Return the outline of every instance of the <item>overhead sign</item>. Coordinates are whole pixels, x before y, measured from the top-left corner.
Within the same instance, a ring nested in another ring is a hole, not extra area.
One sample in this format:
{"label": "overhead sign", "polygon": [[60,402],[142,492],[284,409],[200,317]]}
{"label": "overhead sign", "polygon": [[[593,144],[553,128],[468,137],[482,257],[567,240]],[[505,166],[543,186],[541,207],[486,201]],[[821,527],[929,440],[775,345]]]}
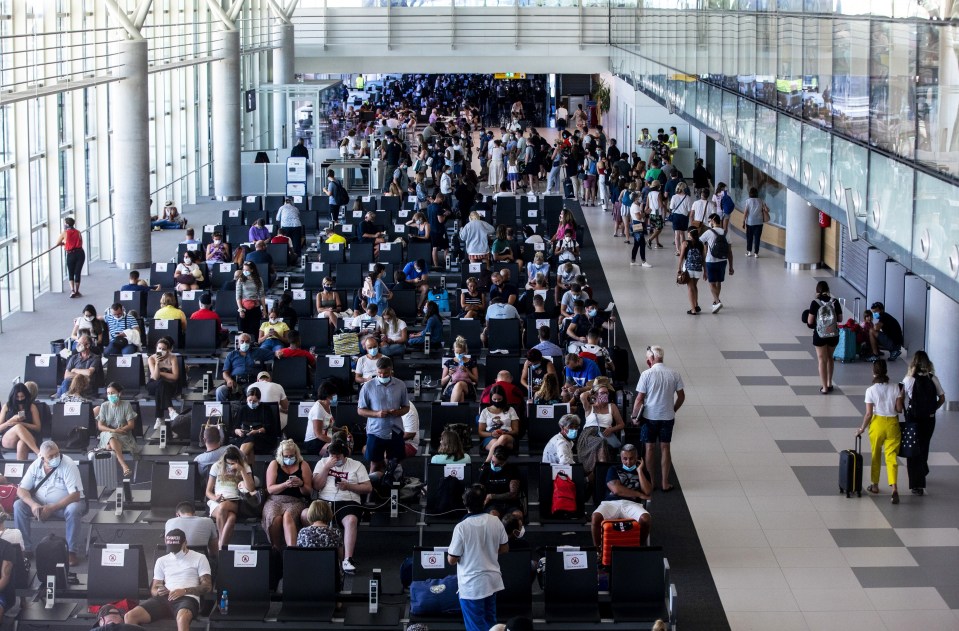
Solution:
{"label": "overhead sign", "polygon": [[511,80],[526,79],[527,76],[526,73],[513,73],[509,72],[507,73],[495,73],[494,78],[498,80]]}

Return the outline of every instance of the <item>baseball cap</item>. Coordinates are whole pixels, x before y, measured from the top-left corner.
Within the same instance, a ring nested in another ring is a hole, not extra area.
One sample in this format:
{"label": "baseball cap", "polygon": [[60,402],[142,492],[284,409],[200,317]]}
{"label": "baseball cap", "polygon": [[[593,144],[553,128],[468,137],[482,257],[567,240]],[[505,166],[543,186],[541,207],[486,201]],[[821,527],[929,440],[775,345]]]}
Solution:
{"label": "baseball cap", "polygon": [[115,606],[111,604],[107,604],[100,607],[97,614],[97,619],[100,620],[106,617],[106,616],[114,614],[119,615],[122,617],[123,615],[122,611]]}
{"label": "baseball cap", "polygon": [[165,545],[182,545],[186,538],[185,534],[182,530],[178,529],[173,529],[166,533],[165,538]]}
{"label": "baseball cap", "polygon": [[257,380],[264,379],[262,378],[270,379],[270,373],[266,371],[262,371],[257,374]]}

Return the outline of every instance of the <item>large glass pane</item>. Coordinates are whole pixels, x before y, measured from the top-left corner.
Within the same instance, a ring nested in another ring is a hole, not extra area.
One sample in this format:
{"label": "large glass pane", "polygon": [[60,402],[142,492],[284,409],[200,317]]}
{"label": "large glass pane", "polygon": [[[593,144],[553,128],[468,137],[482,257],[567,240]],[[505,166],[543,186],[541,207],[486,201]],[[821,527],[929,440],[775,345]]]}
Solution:
{"label": "large glass pane", "polygon": [[12,215],[13,207],[11,196],[12,196],[12,190],[10,186],[11,172],[10,168],[0,172],[0,239],[6,238],[11,232]]}
{"label": "large glass pane", "polygon": [[803,38],[802,19],[789,17],[781,19],[779,23],[779,55],[776,87],[777,95],[777,101],[779,108],[796,115],[801,114],[802,104],[802,70]]}
{"label": "large glass pane", "polygon": [[929,24],[919,27],[916,109],[918,121],[916,160],[943,172],[959,176],[959,128],[956,124],[956,103],[952,94],[959,79],[957,75],[957,57],[953,45],[959,42],[959,27],[951,25],[945,26]]}
{"label": "large glass pane", "polygon": [[867,238],[870,242],[880,247],[908,268],[911,264],[912,228],[913,219],[908,202],[912,197],[914,170],[898,162],[874,152],[870,159],[869,178],[869,202],[866,214]]}
{"label": "large glass pane", "polygon": [[828,199],[830,195],[830,172],[831,138],[829,133],[805,123],[802,127],[802,153],[801,182],[809,189],[812,194]]}
{"label": "large glass pane", "polygon": [[723,117],[723,91],[715,86],[709,86],[710,95],[709,104],[709,117],[708,121],[709,127],[715,130],[720,130]]}
{"label": "large glass pane", "polygon": [[759,198],[765,201],[770,211],[770,222],[779,225],[785,225],[786,187],[776,180],[772,178],[761,167],[740,159],[739,168],[734,169],[731,175],[730,194],[742,205],[748,199],[750,188],[755,187],[759,192]]}
{"label": "large glass pane", "polygon": [[772,15],[761,15],[757,15],[757,34],[755,91],[755,97],[766,104],[775,105],[776,101],[775,83],[778,58],[778,18]]}
{"label": "large glass pane", "polygon": [[[37,226],[46,221],[48,215],[46,205],[45,176],[44,161],[39,158],[29,161],[30,214],[31,226]],[[47,248],[41,248],[38,252]]]}
{"label": "large glass pane", "polygon": [[764,160],[771,165],[775,163],[776,154],[777,120],[776,111],[771,108],[759,106],[756,109],[755,152]]}
{"label": "large glass pane", "polygon": [[916,210],[912,242],[913,258],[913,270],[922,275],[931,283],[955,299],[959,300],[959,225],[956,218],[959,213],[959,189],[933,176],[918,173],[916,183]]}
{"label": "large glass pane", "polygon": [[913,158],[915,140],[914,87],[916,72],[916,28],[914,24],[874,21],[872,25],[872,46],[870,60],[870,84],[871,143],[906,158]]}
{"label": "large glass pane", "polygon": [[14,142],[12,118],[13,114],[11,105],[0,106],[0,164],[11,163],[14,158],[13,154]]}
{"label": "large glass pane", "polygon": [[738,100],[735,93],[723,92],[722,118],[719,125],[716,129],[725,135],[724,136],[728,134],[730,140],[736,144],[736,127],[738,107]]}
{"label": "large glass pane", "polygon": [[740,96],[738,107],[738,117],[735,131],[737,142],[746,152],[754,153],[755,124],[755,115],[756,107],[755,103]]}
{"label": "large glass pane", "polygon": [[776,164],[779,169],[791,177],[798,180],[799,176],[802,136],[801,123],[791,117],[780,114],[778,116],[776,150]]}
{"label": "large glass pane", "polygon": [[852,137],[864,141],[868,140],[869,130],[869,22],[865,20],[850,20],[836,19],[833,24],[834,47],[833,52],[833,77],[831,101],[833,112],[833,124],[835,129]]}
{"label": "large glass pane", "polygon": [[865,210],[867,187],[867,168],[869,157],[867,148],[834,136],[832,146],[832,166],[831,201],[842,209],[846,207],[845,189],[849,187],[852,196],[854,210],[860,212]]}
{"label": "large glass pane", "polygon": [[831,98],[830,89],[832,82],[832,45],[833,33],[831,20],[823,18],[806,18],[803,23],[804,34],[803,75],[803,99],[802,114],[804,119],[824,127],[832,127],[831,104],[826,100]]}

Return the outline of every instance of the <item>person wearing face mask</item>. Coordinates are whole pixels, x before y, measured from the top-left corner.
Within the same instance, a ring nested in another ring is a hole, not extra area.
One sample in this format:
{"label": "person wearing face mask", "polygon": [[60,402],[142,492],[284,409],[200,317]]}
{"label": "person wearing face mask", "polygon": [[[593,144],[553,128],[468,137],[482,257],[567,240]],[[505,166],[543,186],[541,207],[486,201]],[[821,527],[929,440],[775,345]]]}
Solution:
{"label": "person wearing face mask", "polygon": [[249,492],[255,488],[255,481],[252,474],[252,469],[236,446],[230,445],[223,452],[220,458],[211,466],[205,492],[210,515],[215,521],[217,536],[217,548],[223,548],[230,544],[237,518],[245,509],[245,503],[241,501],[241,490]]}
{"label": "person wearing face mask", "polygon": [[209,292],[205,292],[200,295],[198,302],[199,308],[189,316],[189,320],[214,320],[216,323],[216,330],[217,346],[220,346],[226,339],[227,333],[222,324],[220,316],[216,313],[212,307],[212,297]]}
{"label": "person wearing face mask", "polygon": [[268,465],[266,475],[266,486],[269,496],[263,507],[261,526],[266,533],[274,549],[280,550],[285,546],[295,545],[300,523],[305,517],[306,503],[313,493],[313,476],[309,464],[303,459],[299,448],[293,440],[288,439],[281,442],[276,450],[275,457]]}
{"label": "person wearing face mask", "polygon": [[75,345],[81,335],[88,335],[91,339],[92,349],[95,353],[102,354],[107,338],[107,327],[103,321],[97,318],[96,308],[92,305],[87,304],[84,308],[82,314],[74,320],[74,326],[70,336],[71,340],[71,345]]}
{"label": "person wearing face mask", "polygon": [[443,338],[443,321],[436,301],[428,301],[424,307],[423,311],[425,322],[423,330],[419,332],[409,334],[407,343],[410,347],[417,348],[423,348],[426,339],[429,338],[431,351],[437,350],[442,348]]}
{"label": "person wearing face mask", "polygon": [[287,422],[287,414],[289,407],[289,402],[284,387],[279,383],[273,382],[270,373],[265,370],[258,372],[256,383],[248,387],[247,391],[254,387],[258,388],[260,392],[260,404],[275,403],[278,405],[280,428],[281,430],[285,429]]}
{"label": "person wearing face mask", "polygon": [[139,352],[140,341],[143,339],[140,333],[140,329],[136,319],[132,313],[125,313],[123,305],[118,302],[112,305],[103,317],[103,321],[107,328],[108,332],[109,343],[102,353],[107,356],[125,354],[123,355],[135,354]]}
{"label": "person wearing face mask", "polygon": [[161,298],[160,303],[161,306],[154,315],[154,320],[179,320],[181,327],[181,334],[185,333],[187,325],[187,318],[185,314],[177,305],[177,295],[173,292],[165,292]]}
{"label": "person wearing face mask", "polygon": [[177,631],[188,631],[191,623],[199,614],[200,598],[212,590],[212,577],[210,565],[206,556],[188,548],[185,534],[181,530],[175,529],[166,533],[165,540],[167,554],[156,559],[151,590],[151,598],[130,610],[123,619],[129,624],[147,624],[156,620],[175,619]]}
{"label": "person wearing face mask", "polygon": [[264,283],[259,274],[257,266],[251,262],[244,262],[238,279],[236,283],[235,296],[238,312],[240,329],[244,332],[253,335],[257,333],[262,317],[267,315]]}
{"label": "person wearing face mask", "polygon": [[519,437],[519,417],[515,410],[506,400],[506,389],[500,385],[494,385],[490,391],[489,398],[490,404],[481,411],[478,421],[478,432],[481,438],[481,446],[489,452],[485,462],[490,462],[494,451],[501,448],[511,451]]}
{"label": "person wearing face mask", "polygon": [[484,486],[487,492],[484,504],[485,512],[498,517],[512,515],[522,522],[525,518],[521,490],[521,475],[518,467],[514,464],[508,462],[510,455],[510,450],[502,445],[491,451],[491,457],[481,468],[478,483]]}
{"label": "person wearing face mask", "polygon": [[223,241],[221,232],[214,232],[212,236],[212,242],[206,246],[205,258],[208,264],[228,262],[231,260],[230,248],[228,244]]}
{"label": "person wearing face mask", "polygon": [[57,444],[50,439],[40,444],[39,455],[27,468],[17,489],[18,498],[14,505],[14,524],[23,536],[25,554],[33,552],[32,526],[35,521],[46,521],[52,519],[63,519],[65,523],[70,565],[78,563],[82,547],[81,529],[83,516],[87,511],[87,505],[83,492],[83,487],[77,463],[68,456],[62,455]]}
{"label": "person wearing face mask", "polygon": [[650,533],[650,516],[642,502],[649,499],[652,492],[652,483],[646,474],[636,446],[629,444],[624,444],[620,453],[620,464],[609,467],[606,478],[607,494],[594,511],[591,520],[591,528],[593,543],[598,549],[602,549],[602,524],[604,520],[623,519],[632,519],[638,522],[640,527],[640,540],[645,543]]}
{"label": "person wearing face mask", "polygon": [[333,409],[337,402],[336,385],[327,379],[319,385],[317,399],[313,404],[309,411],[302,452],[309,455],[327,455],[327,448],[332,439],[331,433],[333,428]]}
{"label": "person wearing face mask", "polygon": [[575,464],[576,460],[573,452],[573,448],[579,434],[580,420],[576,414],[565,414],[558,420],[559,432],[548,441],[544,448],[541,462],[550,464],[569,465]]}
{"label": "person wearing face mask", "polygon": [[468,345],[465,338],[458,336],[453,343],[453,356],[444,360],[440,383],[443,389],[442,400],[457,403],[476,399],[476,384],[478,380],[478,363],[469,353]]}
{"label": "person wearing face mask", "polygon": [[406,226],[411,228],[416,232],[411,232],[409,236],[412,242],[431,242],[431,225],[427,222],[425,213],[420,212],[416,212],[410,220],[405,223]]}
{"label": "person wearing face mask", "polygon": [[239,447],[249,463],[255,462],[255,454],[270,454],[275,450],[280,434],[279,421],[269,408],[261,403],[261,392],[258,386],[254,385],[248,388],[245,405],[233,409],[228,435],[231,443]]}
{"label": "person wearing face mask", "polygon": [[371,466],[371,473],[384,469],[385,458],[398,461],[403,459],[405,452],[403,439],[404,429],[402,417],[409,412],[409,401],[405,383],[401,380],[393,377],[393,361],[387,357],[382,357],[377,362],[377,374],[376,378],[363,384],[359,394],[357,411],[360,416],[367,418],[367,443],[366,454]]}
{"label": "person wearing face mask", "polygon": [[361,385],[374,379],[377,374],[377,362],[381,357],[379,344],[374,336],[369,336],[364,339],[363,344],[364,354],[358,358],[354,374],[354,379],[356,383]]}
{"label": "person wearing face mask", "polygon": [[317,317],[324,317],[328,319],[331,330],[336,328],[338,321],[338,313],[343,312],[343,306],[341,296],[335,289],[334,280],[330,277],[324,277],[322,285],[322,290],[316,294],[315,298]]}
{"label": "person wearing face mask", "polygon": [[287,345],[290,328],[284,321],[279,318],[275,306],[269,312],[268,319],[260,325],[258,343],[261,348],[273,352]]}
{"label": "person wearing face mask", "polygon": [[871,305],[870,310],[872,312],[873,326],[868,335],[867,347],[871,352],[870,356],[865,357],[865,361],[874,361],[882,356],[882,349],[889,352],[889,362],[897,359],[901,354],[901,348],[903,344],[903,338],[902,327],[896,318],[884,310],[884,303],[876,301]]}
{"label": "person wearing face mask", "polygon": [[612,399],[616,391],[607,377],[596,377],[590,390],[581,393],[579,397],[583,407],[585,420],[582,433],[579,439],[577,452],[587,474],[591,474],[598,462],[611,462],[612,451],[620,446],[619,436],[625,425],[623,418],[617,404]]}
{"label": "person wearing face mask", "polygon": [[157,343],[155,352],[147,358],[149,380],[146,385],[148,393],[155,397],[157,418],[155,424],[155,429],[159,429],[163,422],[163,416],[169,414],[170,419],[175,418],[177,413],[173,405],[173,400],[178,388],[180,377],[180,367],[178,359],[172,352],[173,340],[168,337],[162,337]]}
{"label": "person wearing face mask", "polygon": [[605,370],[605,375],[611,375],[614,369],[614,365],[609,350],[601,344],[602,336],[602,329],[598,327],[591,327],[587,333],[586,338],[586,342],[580,345],[579,350],[579,356],[590,359],[597,363],[601,370]]}
{"label": "person wearing face mask", "polygon": [[361,496],[372,491],[370,477],[362,463],[349,457],[349,447],[341,440],[334,440],[329,446],[329,456],[318,463],[313,478],[313,487],[318,490],[318,499],[328,502],[333,510],[334,520],[338,522],[343,532],[344,556],[341,567],[345,573],[355,573],[356,565],[353,557],[357,538],[359,521],[362,515]]}
{"label": "person wearing face mask", "polygon": [[2,446],[7,449],[16,449],[17,460],[26,460],[29,453],[39,454],[39,449],[36,442],[41,430],[41,416],[33,397],[25,384],[17,383],[12,387],[8,400],[0,409],[0,434],[2,434]]}
{"label": "person wearing face mask", "polygon": [[93,409],[99,435],[98,449],[110,449],[113,453],[122,470],[124,479],[129,479],[133,472],[124,459],[124,451],[134,454],[139,453],[139,448],[133,435],[135,424],[136,414],[129,402],[121,399],[122,385],[116,382],[111,382],[106,388],[107,400]]}
{"label": "person wearing face mask", "polygon": [[391,307],[386,309],[383,315],[383,329],[380,344],[380,353],[387,356],[394,357],[402,357],[405,352],[408,339],[408,326],[406,322],[397,316],[393,308]]}
{"label": "person wearing face mask", "polygon": [[83,334],[78,341],[76,347],[77,352],[68,359],[65,367],[63,380],[56,393],[57,398],[62,397],[70,388],[72,379],[78,375],[83,375],[89,380],[85,392],[88,396],[94,394],[93,384],[99,381],[102,374],[102,364],[101,357],[92,352],[92,339],[88,336]]}
{"label": "person wearing face mask", "polygon": [[185,252],[182,260],[177,266],[174,272],[174,279],[176,282],[176,291],[196,290],[203,279],[203,274],[198,263],[194,259],[194,254],[188,251]]}
{"label": "person wearing face mask", "polygon": [[406,277],[406,281],[412,285],[414,290],[418,292],[417,303],[417,309],[421,310],[427,299],[429,288],[429,269],[425,260],[421,258],[407,263],[402,270]]}
{"label": "person wearing face mask", "polygon": [[[526,531],[521,519],[511,514],[502,517],[501,521],[509,538],[509,550],[532,550],[531,545],[525,538]],[[530,569],[531,573],[530,580],[535,580],[535,562],[531,562]]]}
{"label": "person wearing face mask", "polygon": [[63,220],[63,230],[54,244],[54,248],[63,246],[66,253],[66,263],[71,290],[70,298],[77,298],[83,296],[80,292],[81,273],[85,260],[85,253],[82,234],[75,227],[75,219],[68,217]]}
{"label": "person wearing face mask", "polygon": [[[633,424],[641,424],[641,439],[645,446],[645,461],[648,475],[651,481],[655,481],[654,459],[656,442],[660,443],[661,459],[661,488],[666,493],[674,488],[668,483],[671,467],[671,455],[670,446],[676,414],[685,401],[684,385],[681,377],[677,371],[666,367],[663,363],[664,351],[661,346],[651,346],[646,349],[646,361],[649,368],[641,374],[636,389],[636,396],[632,417]],[[640,421],[640,412],[644,418]]]}
{"label": "person wearing face mask", "polygon": [[223,362],[222,376],[224,380],[224,384],[218,387],[215,395],[217,401],[224,402],[240,394],[239,386],[245,386],[252,382],[256,373],[256,362],[263,362],[271,359],[273,354],[261,348],[252,348],[250,335],[245,332],[236,337],[236,349],[228,353],[226,358]]}

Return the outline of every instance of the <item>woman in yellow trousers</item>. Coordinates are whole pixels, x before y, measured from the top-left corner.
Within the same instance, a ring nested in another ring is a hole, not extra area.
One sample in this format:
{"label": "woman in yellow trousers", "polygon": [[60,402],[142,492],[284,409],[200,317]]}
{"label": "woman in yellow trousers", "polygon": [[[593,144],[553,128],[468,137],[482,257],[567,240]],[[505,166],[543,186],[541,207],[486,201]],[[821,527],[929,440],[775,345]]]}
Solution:
{"label": "woman in yellow trousers", "polygon": [[897,458],[901,440],[898,415],[903,409],[904,395],[901,384],[889,384],[886,360],[878,359],[873,364],[873,376],[872,385],[865,392],[866,411],[862,425],[857,429],[856,436],[861,435],[868,426],[871,449],[871,485],[866,489],[871,493],[879,493],[879,480],[882,455],[885,455],[888,482],[892,489],[892,504],[899,504],[899,497],[897,485],[898,467]]}

